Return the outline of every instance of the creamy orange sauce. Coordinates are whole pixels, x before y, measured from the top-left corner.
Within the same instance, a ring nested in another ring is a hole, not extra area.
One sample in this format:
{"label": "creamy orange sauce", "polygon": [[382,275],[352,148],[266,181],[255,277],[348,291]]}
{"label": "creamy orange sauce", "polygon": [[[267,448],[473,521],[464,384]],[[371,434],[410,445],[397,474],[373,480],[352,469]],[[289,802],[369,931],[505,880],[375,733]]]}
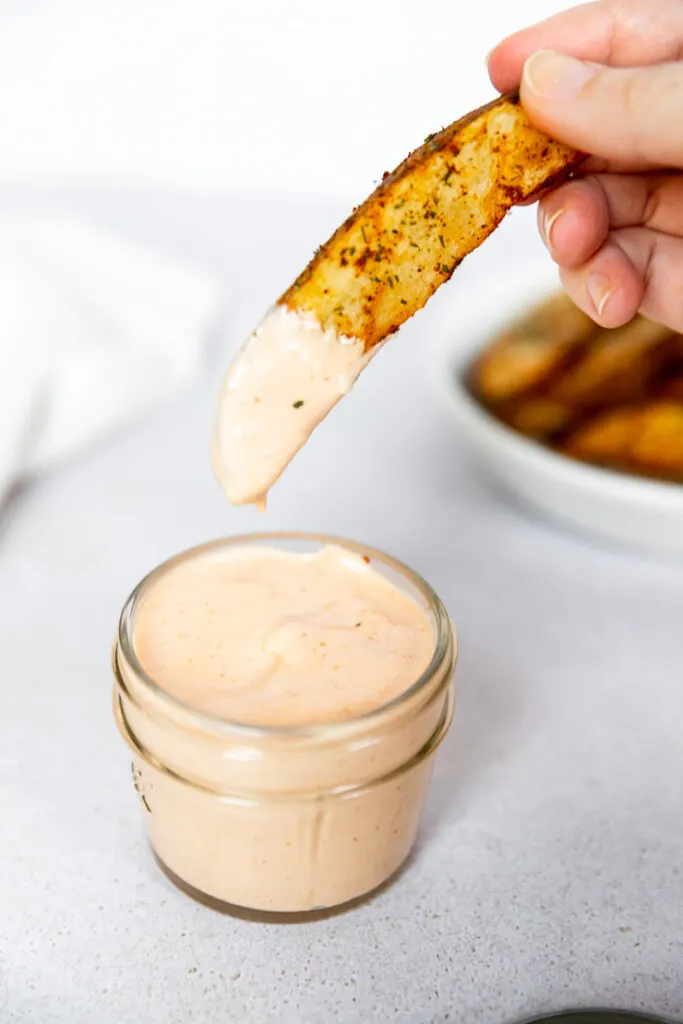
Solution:
{"label": "creamy orange sauce", "polygon": [[434,647],[434,635],[428,616],[410,596],[387,580],[362,558],[333,545],[307,555],[254,545],[208,554],[181,564],[165,573],[151,588],[135,617],[134,646],[143,668],[163,689],[194,709],[225,719],[257,725],[283,726],[333,722],[353,718],[386,704],[409,688],[428,666]]}

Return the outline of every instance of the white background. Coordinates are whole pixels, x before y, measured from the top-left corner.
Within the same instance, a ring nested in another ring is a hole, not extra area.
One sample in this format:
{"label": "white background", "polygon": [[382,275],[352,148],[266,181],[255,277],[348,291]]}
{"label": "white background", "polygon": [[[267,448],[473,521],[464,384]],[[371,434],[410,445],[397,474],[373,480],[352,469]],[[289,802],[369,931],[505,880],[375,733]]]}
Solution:
{"label": "white background", "polygon": [[0,17],[0,175],[40,177],[85,176],[197,188],[252,188],[276,186],[295,191],[363,196],[384,171],[394,165],[427,134],[492,97],[484,62],[486,53],[505,33],[567,6],[556,0],[229,0],[4,0]]}

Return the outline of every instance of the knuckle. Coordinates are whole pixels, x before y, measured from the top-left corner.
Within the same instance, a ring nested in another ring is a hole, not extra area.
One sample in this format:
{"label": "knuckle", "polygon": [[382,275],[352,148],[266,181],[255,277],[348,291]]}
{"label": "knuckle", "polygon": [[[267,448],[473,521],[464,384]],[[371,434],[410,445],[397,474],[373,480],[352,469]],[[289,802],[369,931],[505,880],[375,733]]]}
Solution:
{"label": "knuckle", "polygon": [[648,98],[651,88],[647,81],[641,75],[628,71],[619,76],[621,96],[621,107],[629,116],[629,121],[636,117],[648,102]]}
{"label": "knuckle", "polygon": [[628,149],[634,159],[647,163],[651,154],[647,143],[648,133],[645,129],[652,117],[652,112],[658,109],[660,88],[656,78],[643,70],[623,71],[618,77],[618,93],[617,101],[623,117],[623,131],[627,133]]}
{"label": "knuckle", "polygon": [[679,166],[683,160],[683,133],[678,127],[683,120],[683,67],[676,65],[662,65],[655,67],[638,69],[622,73],[623,77],[621,100],[625,126],[634,157],[646,164],[651,163],[654,152],[661,154],[666,153],[672,164]]}
{"label": "knuckle", "polygon": [[648,187],[643,210],[642,222],[646,225],[651,225],[659,219],[662,193],[660,189],[656,187]]}
{"label": "knuckle", "polygon": [[640,45],[640,36],[642,29],[644,10],[642,0],[606,0],[610,31],[607,64],[622,63],[618,57],[632,51]]}
{"label": "knuckle", "polygon": [[606,63],[624,66],[640,64],[642,60],[644,48],[650,52],[650,60],[671,59],[675,38],[679,33],[683,11],[683,0],[603,0],[605,6],[609,32],[608,43],[609,58]]}

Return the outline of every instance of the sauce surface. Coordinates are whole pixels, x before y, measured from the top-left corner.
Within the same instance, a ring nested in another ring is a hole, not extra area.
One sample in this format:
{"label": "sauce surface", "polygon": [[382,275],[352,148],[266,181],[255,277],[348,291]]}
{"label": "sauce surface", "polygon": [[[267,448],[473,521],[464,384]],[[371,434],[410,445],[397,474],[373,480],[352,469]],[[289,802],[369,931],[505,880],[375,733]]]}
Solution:
{"label": "sauce surface", "polygon": [[407,690],[428,666],[434,649],[434,633],[426,612],[403,590],[393,585],[362,558],[332,544],[308,555],[254,545],[229,550],[204,555],[170,569],[153,584],[137,612],[134,627],[134,646],[142,667],[166,692],[199,711],[232,721],[265,726],[294,726],[348,720],[382,706]]}

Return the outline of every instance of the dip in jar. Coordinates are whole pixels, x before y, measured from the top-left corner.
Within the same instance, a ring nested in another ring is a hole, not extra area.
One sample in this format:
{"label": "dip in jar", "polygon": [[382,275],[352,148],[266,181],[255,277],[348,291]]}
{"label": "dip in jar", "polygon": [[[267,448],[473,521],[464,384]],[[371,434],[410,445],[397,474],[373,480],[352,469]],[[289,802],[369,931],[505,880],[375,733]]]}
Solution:
{"label": "dip in jar", "polygon": [[413,846],[437,748],[452,718],[455,643],[447,612],[422,578],[389,557],[349,542],[303,535],[262,535],[218,541],[184,553],[158,567],[138,585],[123,609],[114,656],[116,721],[132,753],[133,778],[145,813],[151,846],[168,872],[198,894],[224,903],[263,911],[302,912],[337,906],[373,890],[397,870]]}

